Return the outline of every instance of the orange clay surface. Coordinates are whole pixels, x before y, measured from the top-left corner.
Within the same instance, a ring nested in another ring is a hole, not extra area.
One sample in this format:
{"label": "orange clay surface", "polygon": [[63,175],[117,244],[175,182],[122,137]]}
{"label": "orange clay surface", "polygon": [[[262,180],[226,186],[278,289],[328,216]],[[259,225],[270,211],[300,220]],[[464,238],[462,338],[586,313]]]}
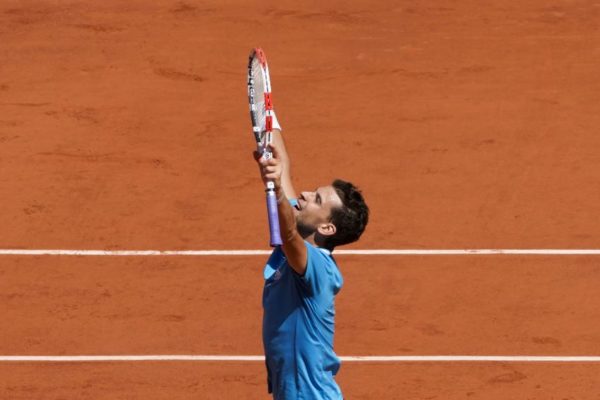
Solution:
{"label": "orange clay surface", "polygon": [[[373,214],[366,234],[353,248],[600,248],[600,75],[600,1],[337,1],[102,1],[3,0],[0,9],[0,248],[47,249],[265,249],[266,239],[264,195],[251,154],[254,145],[249,128],[245,82],[246,57],[252,46],[263,46],[270,63],[276,109],[291,153],[297,190],[312,189],[340,176],[362,187]],[[567,256],[370,257],[338,256],[346,284],[337,301],[336,351],[343,355],[600,355],[600,258]],[[265,257],[0,257],[0,355],[261,354],[261,272]],[[262,363],[188,363],[20,364],[0,362],[0,399],[268,399]],[[344,364],[338,378],[347,399],[599,399],[600,364],[440,363]]]}

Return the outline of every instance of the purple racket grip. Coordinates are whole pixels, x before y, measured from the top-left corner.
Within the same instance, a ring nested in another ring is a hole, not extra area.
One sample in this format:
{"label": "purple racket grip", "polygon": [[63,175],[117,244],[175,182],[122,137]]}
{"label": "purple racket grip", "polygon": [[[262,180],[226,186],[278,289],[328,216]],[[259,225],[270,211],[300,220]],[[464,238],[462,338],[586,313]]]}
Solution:
{"label": "purple racket grip", "polygon": [[270,233],[270,246],[274,247],[278,246],[282,244],[278,214],[277,198],[274,189],[268,188],[266,192],[267,207]]}

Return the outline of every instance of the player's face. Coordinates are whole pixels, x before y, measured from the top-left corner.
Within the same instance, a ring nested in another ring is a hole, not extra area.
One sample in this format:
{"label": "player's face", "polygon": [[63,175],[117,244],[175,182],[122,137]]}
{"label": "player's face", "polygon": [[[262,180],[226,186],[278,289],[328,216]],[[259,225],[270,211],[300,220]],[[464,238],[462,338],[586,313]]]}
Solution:
{"label": "player's face", "polygon": [[298,204],[296,218],[298,229],[303,236],[308,235],[316,231],[321,225],[330,223],[332,210],[342,206],[342,201],[332,186],[325,186],[317,188],[315,191],[310,192],[306,191],[301,193],[298,199]]}

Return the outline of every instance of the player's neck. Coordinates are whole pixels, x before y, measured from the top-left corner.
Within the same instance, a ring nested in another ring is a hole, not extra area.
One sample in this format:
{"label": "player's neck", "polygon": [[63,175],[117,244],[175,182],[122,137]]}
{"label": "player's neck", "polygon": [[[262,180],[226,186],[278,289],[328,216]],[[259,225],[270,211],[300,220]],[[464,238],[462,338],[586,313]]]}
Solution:
{"label": "player's neck", "polygon": [[313,233],[306,237],[304,237],[304,240],[316,247],[322,248],[326,248],[325,246],[324,237],[316,232],[313,232]]}

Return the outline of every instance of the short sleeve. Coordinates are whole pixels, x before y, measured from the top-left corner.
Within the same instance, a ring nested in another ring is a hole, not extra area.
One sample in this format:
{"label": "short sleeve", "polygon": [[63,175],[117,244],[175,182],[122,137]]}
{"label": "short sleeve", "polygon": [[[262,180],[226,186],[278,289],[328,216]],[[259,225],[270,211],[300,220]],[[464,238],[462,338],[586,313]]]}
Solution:
{"label": "short sleeve", "polygon": [[270,279],[285,260],[285,257],[280,247],[276,247],[269,258],[267,262],[263,271],[264,279],[266,280]]}
{"label": "short sleeve", "polygon": [[319,294],[325,291],[335,294],[339,291],[342,285],[343,281],[336,264],[329,252],[323,251],[307,242],[304,243],[307,249],[307,264],[305,273],[300,278],[310,295]]}

